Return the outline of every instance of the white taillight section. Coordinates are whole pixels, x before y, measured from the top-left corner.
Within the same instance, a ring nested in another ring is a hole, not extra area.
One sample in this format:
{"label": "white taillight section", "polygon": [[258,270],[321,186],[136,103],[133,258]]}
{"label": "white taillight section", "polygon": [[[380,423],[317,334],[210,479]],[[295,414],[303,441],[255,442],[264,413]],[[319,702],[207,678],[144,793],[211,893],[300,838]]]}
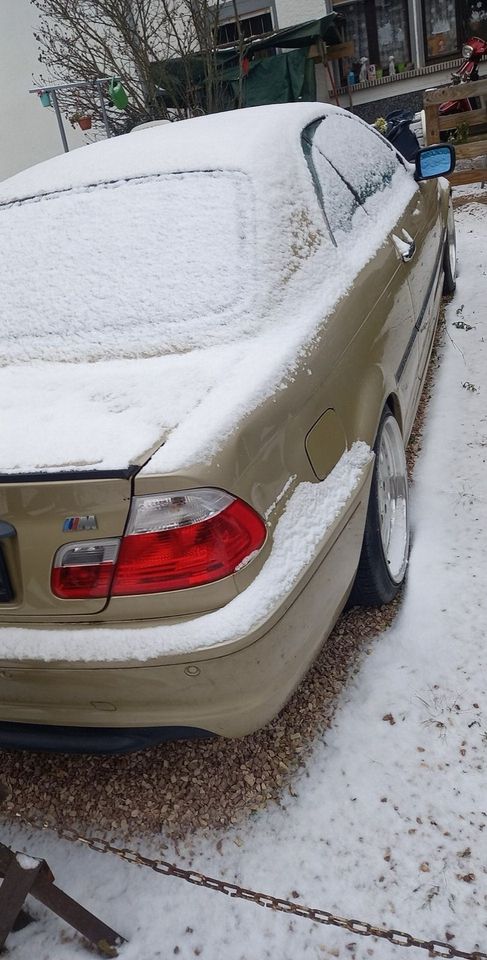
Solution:
{"label": "white taillight section", "polygon": [[161,532],[206,521],[216,516],[232,504],[235,498],[226,492],[212,488],[203,488],[195,490],[176,491],[166,495],[152,495],[138,496],[133,499],[125,536]]}
{"label": "white taillight section", "polygon": [[54,568],[59,568],[71,566],[82,566],[105,563],[115,563],[117,558],[120,545],[120,538],[110,538],[112,539],[97,540],[76,544],[68,544],[60,548],[55,555],[53,565]]}

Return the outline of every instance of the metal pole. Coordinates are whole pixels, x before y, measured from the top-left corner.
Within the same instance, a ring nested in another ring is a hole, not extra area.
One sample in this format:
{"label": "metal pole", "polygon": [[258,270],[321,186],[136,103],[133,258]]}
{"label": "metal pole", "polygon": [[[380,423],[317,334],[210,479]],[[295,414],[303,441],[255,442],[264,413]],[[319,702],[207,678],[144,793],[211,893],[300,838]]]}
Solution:
{"label": "metal pole", "polygon": [[[75,82],[46,85],[39,87],[33,88],[28,91],[31,93],[38,93],[56,91],[65,91],[75,89],[87,89],[95,80],[81,80],[73,81]],[[117,76],[112,77],[103,77],[97,78],[97,81],[108,83],[111,79],[116,80],[120,80],[121,78]]]}
{"label": "metal pole", "polygon": [[55,90],[51,90],[50,93],[54,107],[55,112],[62,141],[64,150],[65,152],[69,152],[69,148],[65,132],[62,118],[58,102],[57,95]]}
{"label": "metal pole", "polygon": [[111,138],[112,134],[107,113],[104,98],[102,87],[103,80],[98,80],[94,82],[99,96],[100,102],[101,110],[106,132],[107,138]]}

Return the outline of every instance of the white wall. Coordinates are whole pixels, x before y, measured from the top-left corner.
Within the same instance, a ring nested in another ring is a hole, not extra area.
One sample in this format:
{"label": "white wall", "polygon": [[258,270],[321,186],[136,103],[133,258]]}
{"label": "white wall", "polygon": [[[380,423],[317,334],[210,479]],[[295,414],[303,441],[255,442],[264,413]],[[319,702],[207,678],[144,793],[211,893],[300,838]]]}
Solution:
{"label": "white wall", "polygon": [[[37,58],[37,48],[33,33],[36,22],[36,12],[28,0],[0,0],[0,181],[24,168],[62,152],[62,147],[53,108],[42,108],[36,95],[29,94],[29,90],[34,84],[32,74],[37,76],[40,68]],[[66,129],[70,146],[76,146],[86,142],[82,134],[73,131],[67,122]]]}
{"label": "white wall", "polygon": [[283,28],[323,16],[326,14],[325,0],[275,0],[278,18],[279,28]]}

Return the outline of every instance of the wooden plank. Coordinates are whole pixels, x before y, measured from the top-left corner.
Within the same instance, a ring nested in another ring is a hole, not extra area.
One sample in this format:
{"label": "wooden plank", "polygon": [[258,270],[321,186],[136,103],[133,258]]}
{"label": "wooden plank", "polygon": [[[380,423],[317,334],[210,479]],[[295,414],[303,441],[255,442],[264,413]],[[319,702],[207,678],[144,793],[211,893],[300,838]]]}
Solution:
{"label": "wooden plank", "polygon": [[16,857],[13,854],[0,889],[0,950],[4,945],[8,935],[12,930],[27,896],[42,872],[46,869],[45,863],[40,860],[36,861],[32,860],[32,868],[26,869],[21,866]]}
{"label": "wooden plank", "polygon": [[477,169],[475,170],[468,170],[455,172],[449,175],[447,178],[452,186],[481,182],[487,183],[487,169]]}
{"label": "wooden plank", "polygon": [[4,877],[11,862],[14,856],[11,850],[7,847],[4,844],[0,843],[0,878]]}
{"label": "wooden plank", "polygon": [[457,100],[487,94],[487,77],[475,81],[465,82],[457,84],[451,84],[433,89],[424,91],[424,106],[436,104],[440,104],[449,100]]}
{"label": "wooden plank", "polygon": [[[352,58],[355,56],[355,49],[353,41],[346,43],[326,46],[326,59],[330,61],[338,60],[345,57]],[[314,44],[309,48],[308,55],[308,59],[311,59],[316,62],[322,62],[322,58],[320,52],[318,44]]]}
{"label": "wooden plank", "polygon": [[425,107],[425,139],[426,145],[430,145],[438,143],[440,138],[439,133],[439,127],[438,108],[436,105],[433,105]]}
{"label": "wooden plank", "polygon": [[344,58],[355,58],[355,46],[353,41],[346,43],[328,46],[326,52],[328,60],[336,60]]}
{"label": "wooden plank", "polygon": [[[477,109],[473,110],[439,117],[438,124],[439,131],[454,129],[462,124],[466,124],[470,127],[483,123],[487,123],[487,111],[484,109]],[[438,109],[435,107],[429,107],[426,110]]]}
{"label": "wooden plank", "polygon": [[468,143],[455,145],[455,149],[457,158],[472,158],[484,155],[487,155],[487,139],[474,141]]}
{"label": "wooden plank", "polygon": [[114,948],[125,942],[124,938],[61,890],[46,877],[41,876],[34,885],[31,893],[35,898],[68,923],[107,956],[118,956]]}

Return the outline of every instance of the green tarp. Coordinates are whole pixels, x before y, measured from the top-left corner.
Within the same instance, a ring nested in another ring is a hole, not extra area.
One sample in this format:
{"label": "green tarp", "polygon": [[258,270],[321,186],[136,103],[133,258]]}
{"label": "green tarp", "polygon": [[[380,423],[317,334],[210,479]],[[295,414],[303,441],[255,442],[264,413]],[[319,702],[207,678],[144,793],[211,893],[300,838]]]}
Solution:
{"label": "green tarp", "polygon": [[244,105],[248,107],[266,104],[292,102],[299,100],[310,101],[316,100],[316,88],[314,64],[308,57],[308,48],[303,48],[281,55],[257,61],[251,62],[249,72],[244,80],[243,87]]}

